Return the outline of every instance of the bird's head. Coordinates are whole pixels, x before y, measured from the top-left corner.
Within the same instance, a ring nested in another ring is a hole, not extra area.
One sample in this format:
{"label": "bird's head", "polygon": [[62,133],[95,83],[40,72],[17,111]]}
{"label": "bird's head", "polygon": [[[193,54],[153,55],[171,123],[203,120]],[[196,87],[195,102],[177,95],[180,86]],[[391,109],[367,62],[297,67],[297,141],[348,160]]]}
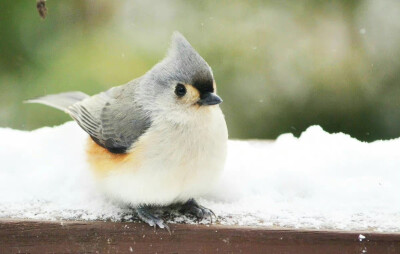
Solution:
{"label": "bird's head", "polygon": [[180,33],[175,32],[172,37],[172,44],[165,59],[156,65],[145,75],[142,88],[147,94],[148,99],[152,100],[154,110],[172,113],[183,112],[191,114],[195,110],[197,111],[210,108],[221,103],[222,99],[216,94],[216,87],[212,71],[206,62]]}

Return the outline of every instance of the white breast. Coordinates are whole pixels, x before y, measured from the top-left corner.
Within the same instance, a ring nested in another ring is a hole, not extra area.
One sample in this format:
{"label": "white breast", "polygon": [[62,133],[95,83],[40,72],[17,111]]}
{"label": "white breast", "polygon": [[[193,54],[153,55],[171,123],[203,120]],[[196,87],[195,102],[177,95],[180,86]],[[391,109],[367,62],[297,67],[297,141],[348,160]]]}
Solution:
{"label": "white breast", "polygon": [[180,123],[174,123],[161,119],[156,119],[151,128],[140,139],[141,162],[124,163],[123,169],[112,171],[106,176],[100,179],[102,187],[108,195],[133,205],[146,203],[164,205],[179,201],[184,201],[190,198],[195,198],[208,192],[217,181],[225,163],[228,135],[224,117],[219,107],[213,106],[201,112],[197,112]]}

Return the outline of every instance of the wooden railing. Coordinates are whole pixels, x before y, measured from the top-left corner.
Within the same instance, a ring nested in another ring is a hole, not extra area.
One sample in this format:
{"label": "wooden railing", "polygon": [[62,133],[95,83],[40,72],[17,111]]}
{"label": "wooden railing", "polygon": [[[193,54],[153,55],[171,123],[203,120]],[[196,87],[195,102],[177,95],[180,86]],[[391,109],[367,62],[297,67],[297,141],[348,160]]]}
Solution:
{"label": "wooden railing", "polygon": [[55,222],[9,220],[0,220],[0,253],[130,253],[262,253],[331,254],[352,254],[357,253],[400,254],[400,233],[394,233],[323,231],[303,230],[292,230],[248,227],[170,224],[171,235],[165,230],[152,228],[142,223],[106,222],[59,221]]}

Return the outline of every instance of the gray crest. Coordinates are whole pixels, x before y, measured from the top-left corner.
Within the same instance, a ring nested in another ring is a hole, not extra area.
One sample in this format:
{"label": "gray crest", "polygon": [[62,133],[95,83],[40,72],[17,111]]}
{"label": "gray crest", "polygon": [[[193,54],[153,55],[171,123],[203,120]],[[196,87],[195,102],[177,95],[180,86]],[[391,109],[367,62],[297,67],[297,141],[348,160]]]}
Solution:
{"label": "gray crest", "polygon": [[162,82],[163,81],[174,80],[193,85],[202,93],[210,92],[214,92],[213,85],[213,75],[211,69],[207,63],[197,52],[185,38],[183,35],[178,32],[173,32],[171,46],[165,59],[151,71],[153,74],[158,76],[158,80]]}

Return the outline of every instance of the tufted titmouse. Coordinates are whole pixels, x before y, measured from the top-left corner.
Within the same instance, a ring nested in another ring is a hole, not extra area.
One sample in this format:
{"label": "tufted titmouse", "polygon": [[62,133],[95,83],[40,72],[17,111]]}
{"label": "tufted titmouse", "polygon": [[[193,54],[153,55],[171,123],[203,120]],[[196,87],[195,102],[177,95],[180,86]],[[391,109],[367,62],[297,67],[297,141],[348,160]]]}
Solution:
{"label": "tufted titmouse", "polygon": [[144,75],[124,85],[112,88],[95,96],[89,96],[81,92],[69,92],[47,96],[27,101],[33,103],[41,103],[67,112],[90,137],[87,146],[87,159],[96,179],[104,193],[113,198],[126,203],[135,208],[140,218],[151,226],[168,227],[166,223],[151,212],[150,206],[163,206],[178,203],[183,205],[184,210],[200,218],[212,218],[212,211],[198,204],[194,198],[204,194],[216,183],[225,163],[228,133],[223,113],[218,105],[223,101],[216,94],[216,87],[211,68],[182,35],[175,31],[172,40],[172,45],[166,57]]}

